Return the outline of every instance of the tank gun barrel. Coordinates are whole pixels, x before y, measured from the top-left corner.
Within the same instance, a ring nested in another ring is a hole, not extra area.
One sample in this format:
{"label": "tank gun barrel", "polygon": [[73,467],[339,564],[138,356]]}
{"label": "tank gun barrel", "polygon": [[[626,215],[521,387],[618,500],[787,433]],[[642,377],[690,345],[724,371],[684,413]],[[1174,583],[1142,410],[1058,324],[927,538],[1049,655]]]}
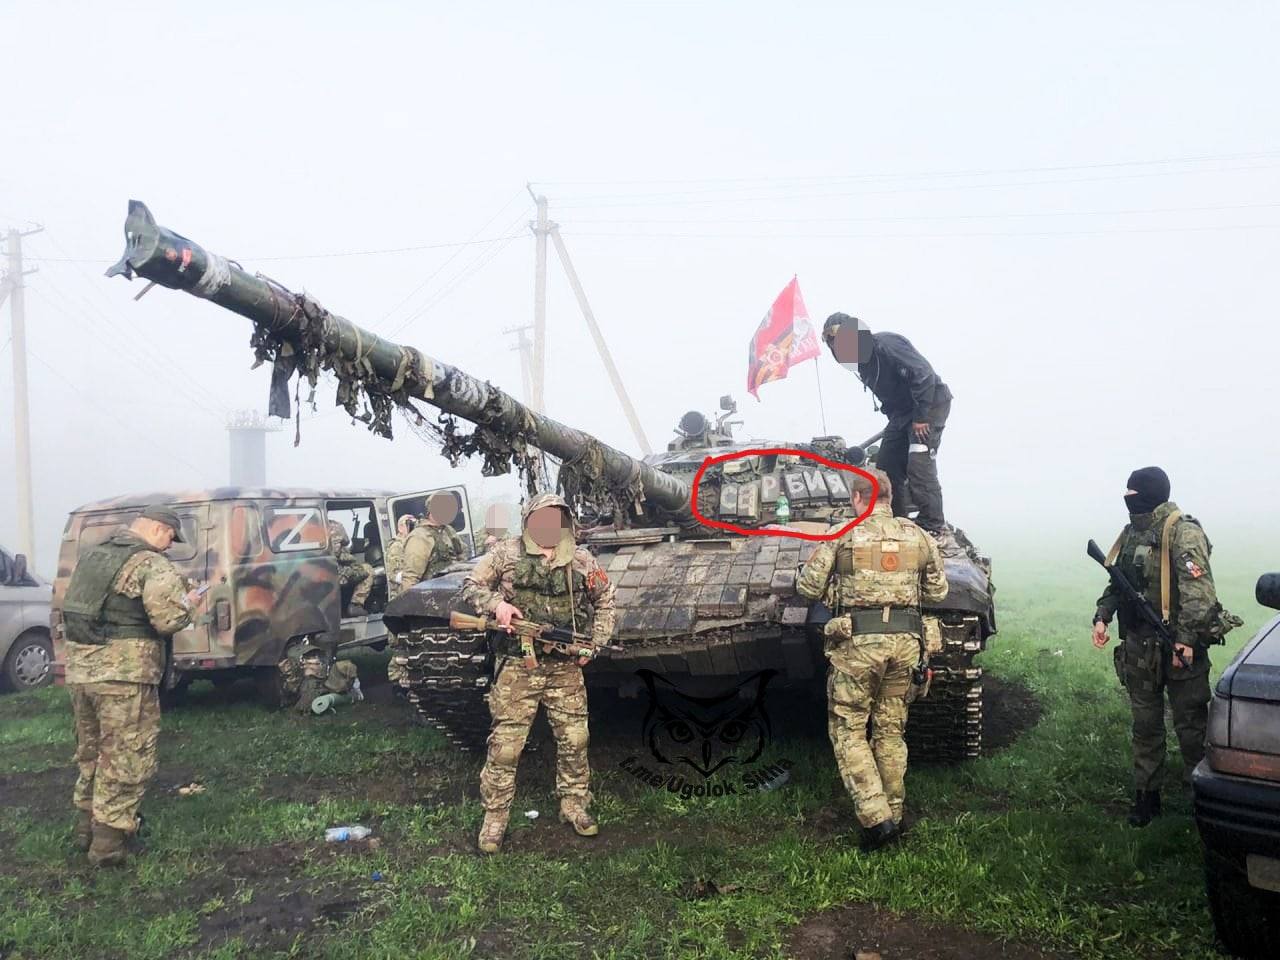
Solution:
{"label": "tank gun barrel", "polygon": [[528,408],[503,391],[451,365],[385,339],[329,311],[304,294],[296,294],[270,279],[248,273],[239,265],[156,223],[145,203],[131,200],[125,225],[126,249],[122,258],[106,275],[140,276],[154,284],[187,292],[247,318],[255,324],[255,347],[268,343],[279,373],[282,355],[287,358],[285,378],[296,369],[314,374],[322,367],[340,373],[339,401],[344,399],[344,374],[366,392],[383,422],[381,432],[389,436],[390,405],[416,398],[478,425],[480,429],[507,442],[519,439],[566,462],[594,461],[601,480],[614,490],[642,490],[647,501],[683,520],[691,518],[689,485],[595,439]]}

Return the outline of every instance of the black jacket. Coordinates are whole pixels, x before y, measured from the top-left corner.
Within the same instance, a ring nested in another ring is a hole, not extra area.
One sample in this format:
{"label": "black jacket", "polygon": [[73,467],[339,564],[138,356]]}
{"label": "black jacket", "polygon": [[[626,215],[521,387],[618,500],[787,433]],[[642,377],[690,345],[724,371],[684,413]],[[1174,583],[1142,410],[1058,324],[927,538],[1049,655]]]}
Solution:
{"label": "black jacket", "polygon": [[869,359],[858,364],[858,376],[878,399],[882,410],[891,420],[909,417],[914,422],[929,422],[931,412],[935,406],[951,398],[950,390],[937,375],[929,363],[904,336],[894,333],[882,332],[871,334],[874,345]]}

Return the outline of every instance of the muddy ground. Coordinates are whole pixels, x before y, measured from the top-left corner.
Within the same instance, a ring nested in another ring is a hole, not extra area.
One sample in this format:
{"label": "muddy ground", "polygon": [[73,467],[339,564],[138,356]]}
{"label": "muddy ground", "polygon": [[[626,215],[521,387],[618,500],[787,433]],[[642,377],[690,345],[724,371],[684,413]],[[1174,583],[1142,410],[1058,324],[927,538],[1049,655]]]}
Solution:
{"label": "muddy ground", "polygon": [[[185,905],[200,913],[198,952],[237,937],[254,948],[287,949],[321,926],[339,923],[357,911],[377,911],[386,891],[372,869],[356,884],[303,878],[301,865],[331,858],[370,858],[375,851],[394,852],[396,825],[380,823],[374,809],[379,803],[452,803],[476,796],[480,755],[454,754],[427,766],[390,755],[376,775],[342,779],[273,775],[260,786],[264,798],[308,802],[335,796],[368,800],[376,840],[336,845],[315,841],[218,850],[218,872],[176,890],[153,893],[157,912]],[[936,960],[980,956],[1018,960],[1039,960],[1053,955],[986,936],[894,915],[867,904],[852,904],[811,917],[796,927],[787,940],[788,954],[801,958],[852,958],[857,950],[877,952],[886,960]],[[505,850],[562,860],[654,844],[654,833],[642,821],[610,826],[596,839],[583,839],[553,827],[555,810],[543,810],[538,821],[521,821],[517,812]],[[39,772],[0,775],[0,795],[7,805],[27,808],[37,822],[71,821],[70,792],[76,774],[65,747],[50,747],[50,758],[67,762]],[[592,765],[597,771],[616,770],[621,761],[637,752],[644,702],[605,696],[593,699]],[[985,752],[1003,749],[1040,718],[1040,706],[1024,687],[987,679]],[[821,701],[778,698],[769,705],[777,716],[786,718],[778,734],[826,749],[825,713]],[[318,722],[378,724],[405,731],[414,723],[407,710],[393,699],[387,683],[369,682],[367,703]],[[521,763],[521,794],[550,795],[554,786],[554,749],[545,720],[537,720],[531,750]],[[193,688],[183,711],[207,710],[253,698],[252,687],[240,684],[219,690],[203,684]],[[805,825],[819,835],[850,832],[853,812],[846,799],[835,798]],[[169,794],[200,777],[198,765],[168,760],[149,789],[150,796]],[[750,825],[727,822],[697,827],[696,843],[751,843]],[[433,854],[472,855],[472,836],[447,836]],[[609,789],[624,795],[650,788],[626,776],[614,776]],[[698,899],[720,894],[712,881],[693,881],[684,895]],[[477,955],[502,955],[492,932],[477,943]],[[0,861],[0,873],[32,881],[26,869]],[[80,877],[91,891],[97,878],[86,868]],[[678,845],[683,841],[667,828],[662,841]],[[449,891],[422,890],[424,897],[444,897]],[[1,831],[0,843],[14,842]]]}

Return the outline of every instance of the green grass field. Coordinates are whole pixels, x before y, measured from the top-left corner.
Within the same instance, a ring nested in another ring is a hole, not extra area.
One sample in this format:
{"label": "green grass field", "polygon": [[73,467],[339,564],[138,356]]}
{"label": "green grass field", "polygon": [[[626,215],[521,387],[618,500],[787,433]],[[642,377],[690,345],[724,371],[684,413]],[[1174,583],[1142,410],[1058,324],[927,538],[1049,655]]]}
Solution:
{"label": "green grass field", "polygon": [[[1000,633],[982,662],[990,675],[1031,689],[1044,709],[1042,719],[1006,749],[963,766],[913,768],[908,778],[909,808],[921,818],[901,847],[870,858],[857,852],[857,826],[821,733],[775,741],[770,753],[795,761],[790,784],[773,792],[691,801],[638,784],[616,766],[636,737],[632,719],[616,732],[595,719],[598,839],[581,841],[555,820],[549,747],[526,759],[508,850],[483,860],[470,847],[481,816],[475,787],[478,759],[455,755],[432,733],[411,726],[392,703],[349,709],[337,718],[305,721],[197,687],[188,706],[165,717],[161,773],[147,799],[148,850],[122,871],[94,873],[70,847],[71,724],[64,690],[0,698],[0,958],[305,956],[309,957],[761,957],[820,955],[793,938],[796,925],[850,903],[872,903],[902,917],[901,926],[962,942],[962,934],[1019,941],[1027,956],[1198,958],[1217,955],[1202,891],[1199,846],[1186,797],[1171,783],[1164,817],[1138,832],[1123,823],[1130,790],[1126,708],[1106,655],[1087,643],[1092,600],[1102,585],[1083,562],[1066,584],[1055,571],[1026,566],[1010,551],[998,566]],[[1266,618],[1251,598],[1258,565],[1218,568],[1220,594],[1247,622],[1214,657],[1219,669]],[[377,844],[323,844],[323,828],[346,821],[372,825]],[[180,797],[174,788],[195,779],[207,787],[199,797]],[[850,957],[860,943],[851,938],[829,955]],[[885,946],[885,958],[917,955]],[[368,659],[361,670],[380,671],[381,660]],[[533,807],[543,814],[532,822],[519,814]]]}

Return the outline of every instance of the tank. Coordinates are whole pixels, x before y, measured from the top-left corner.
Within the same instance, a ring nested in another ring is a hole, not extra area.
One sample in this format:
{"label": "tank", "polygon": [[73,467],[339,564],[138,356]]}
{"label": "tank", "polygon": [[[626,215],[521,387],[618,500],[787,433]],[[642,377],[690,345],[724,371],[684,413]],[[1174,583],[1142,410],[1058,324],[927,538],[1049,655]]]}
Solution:
{"label": "tank", "polygon": [[[817,533],[853,517],[842,472],[801,456],[805,452],[854,465],[875,462],[875,439],[849,448],[841,437],[744,443],[733,437],[735,403],[725,396],[714,419],[695,409],[682,416],[665,451],[638,459],[525,406],[502,390],[419,350],[382,339],[269,278],[254,274],[157,224],[144,204],[131,200],[125,226],[126,254],[107,272],[187,292],[248,318],[254,324],[251,345],[258,363],[272,366],[269,413],[290,416],[289,381],[296,375],[314,387],[322,370],[338,378],[337,402],[376,434],[392,437],[392,412],[399,408],[416,428],[429,431],[451,463],[478,455],[486,476],[517,472],[530,492],[552,485],[541,453],[559,459],[554,482],[575,507],[587,542],[618,587],[617,641],[626,649],[588,665],[588,685],[634,695],[642,688],[637,672],[647,669],[670,679],[691,695],[722,691],[761,670],[777,671],[773,682],[825,694],[820,611],[795,592],[798,569],[817,544],[799,539],[729,531],[703,523],[698,515],[747,531],[777,523],[781,496],[788,498],[788,528]],[[950,591],[945,601],[924,609],[940,623],[944,650],[931,658],[933,677],[927,695],[912,705],[907,731],[914,757],[959,760],[980,754],[982,733],[982,672],[973,659],[985,649],[996,629],[990,562],[954,527],[942,545]],[[457,564],[391,602],[385,613],[386,625],[405,641],[408,699],[424,718],[458,746],[470,749],[482,743],[490,725],[486,699],[491,670],[485,634],[451,631],[447,622],[471,562]],[[709,465],[699,480],[694,511],[695,476],[708,459],[749,450],[761,452]]]}

